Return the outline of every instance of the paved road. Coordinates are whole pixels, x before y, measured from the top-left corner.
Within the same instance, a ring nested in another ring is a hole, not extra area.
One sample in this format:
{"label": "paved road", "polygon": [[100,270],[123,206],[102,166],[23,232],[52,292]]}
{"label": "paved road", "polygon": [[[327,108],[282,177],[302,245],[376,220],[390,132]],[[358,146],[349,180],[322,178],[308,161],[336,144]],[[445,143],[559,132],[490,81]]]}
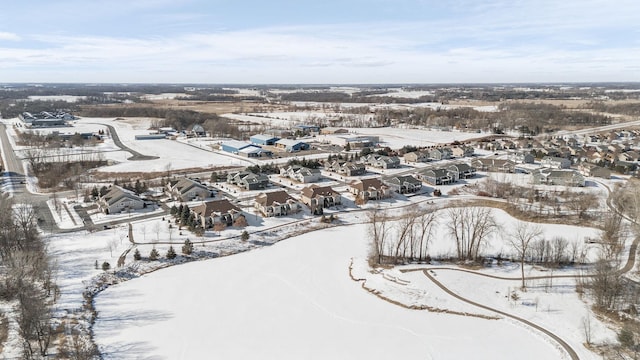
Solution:
{"label": "paved road", "polygon": [[109,129],[109,132],[114,142],[114,144],[123,150],[128,152],[132,154],[132,157],[128,158],[127,160],[135,161],[139,161],[148,160],[158,159],[160,157],[154,156],[150,156],[144,155],[130,148],[123,144],[119,137],[115,128],[111,125],[99,123],[95,123],[97,124],[105,126]]}
{"label": "paved road", "polygon": [[22,160],[16,154],[12,147],[7,134],[7,129],[5,123],[0,123],[0,141],[2,144],[2,152],[6,161],[5,166],[5,176],[11,184],[14,202],[21,203],[31,204],[36,212],[38,220],[38,225],[42,230],[52,232],[60,232],[60,231],[46,202],[51,196],[43,194],[33,194],[28,191],[26,184],[23,164]]}
{"label": "paved road", "polygon": [[569,355],[574,360],[579,360],[578,355],[572,347],[562,339],[553,333],[540,326],[525,319],[505,312],[473,301],[463,297],[453,292],[433,277],[428,270],[423,270],[424,275],[435,284],[448,294],[459,300],[486,310],[491,311],[523,323],[547,335],[560,345]]}

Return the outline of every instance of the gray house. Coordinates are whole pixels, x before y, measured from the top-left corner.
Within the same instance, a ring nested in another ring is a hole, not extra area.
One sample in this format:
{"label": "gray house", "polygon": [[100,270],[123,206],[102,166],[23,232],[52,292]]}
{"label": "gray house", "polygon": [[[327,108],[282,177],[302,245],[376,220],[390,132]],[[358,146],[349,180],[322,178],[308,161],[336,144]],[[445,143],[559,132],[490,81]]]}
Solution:
{"label": "gray house", "polygon": [[541,164],[548,167],[558,169],[568,169],[571,165],[571,161],[568,159],[559,157],[551,156],[546,156],[541,160]]}
{"label": "gray house", "polygon": [[544,168],[532,173],[531,183],[534,184],[555,185],[570,186],[574,187],[579,186],[585,186],[585,181],[584,176],[577,171],[568,169],[556,169]]}
{"label": "gray house", "polygon": [[269,183],[269,177],[263,174],[255,174],[249,171],[239,171],[241,172],[229,173],[227,176],[227,184],[235,185],[245,190],[257,190],[266,188]]}
{"label": "gray house", "polygon": [[432,185],[445,185],[453,183],[455,180],[447,169],[441,168],[434,168],[432,169],[427,169],[421,170],[418,174],[419,179]]}
{"label": "gray house", "polygon": [[429,157],[434,160],[441,160],[450,159],[454,156],[451,149],[447,147],[442,147],[444,148],[438,148],[432,149],[429,153]]}
{"label": "gray house", "polygon": [[450,165],[446,168],[450,173],[455,182],[460,179],[465,179],[475,177],[476,173],[476,169],[470,165],[465,163],[456,163]]}
{"label": "gray house", "polygon": [[422,188],[422,182],[414,177],[410,175],[403,175],[399,176],[395,176],[384,182],[392,190],[396,192],[401,194],[414,193],[418,191]]}

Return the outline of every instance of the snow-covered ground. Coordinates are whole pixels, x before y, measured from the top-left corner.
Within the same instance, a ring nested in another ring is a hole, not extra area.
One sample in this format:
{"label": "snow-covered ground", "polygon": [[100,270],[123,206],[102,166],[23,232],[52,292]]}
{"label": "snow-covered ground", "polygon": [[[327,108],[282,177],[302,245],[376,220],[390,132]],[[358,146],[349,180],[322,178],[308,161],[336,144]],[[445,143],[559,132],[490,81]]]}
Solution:
{"label": "snow-covered ground", "polygon": [[[135,161],[128,160],[131,154],[118,148],[110,137],[103,142],[94,147],[89,147],[69,149],[56,149],[56,156],[78,153],[95,152],[107,160],[115,162],[115,164],[97,169],[101,172],[147,172],[166,171],[200,167],[207,168],[219,166],[246,166],[252,164],[248,161],[237,157],[228,156],[224,153],[214,152],[205,146],[193,146],[184,142],[166,139],[150,140],[135,140],[135,136],[147,134],[152,132],[149,128],[153,119],[145,118],[133,118],[122,120],[111,118],[83,118],[73,122],[73,126],[60,128],[43,128],[35,131],[45,134],[57,131],[62,133],[89,132],[96,132],[100,130],[107,130],[106,125],[110,125],[115,128],[121,142],[126,146],[144,155],[158,157],[158,159],[151,160]],[[13,123],[19,121],[14,118]]]}
{"label": "snow-covered ground", "polygon": [[548,339],[523,326],[508,320],[492,320],[406,309],[384,301],[362,289],[360,284],[349,277],[348,269],[352,256],[365,257],[367,250],[364,226],[334,228],[297,237],[264,249],[213,260],[186,264],[159,271],[109,288],[96,297],[96,306],[99,314],[94,328],[96,340],[106,359],[131,359],[143,357],[162,359],[220,358],[229,359],[364,359],[413,358],[442,359],[512,359],[515,353],[519,359],[558,359],[567,358]]}

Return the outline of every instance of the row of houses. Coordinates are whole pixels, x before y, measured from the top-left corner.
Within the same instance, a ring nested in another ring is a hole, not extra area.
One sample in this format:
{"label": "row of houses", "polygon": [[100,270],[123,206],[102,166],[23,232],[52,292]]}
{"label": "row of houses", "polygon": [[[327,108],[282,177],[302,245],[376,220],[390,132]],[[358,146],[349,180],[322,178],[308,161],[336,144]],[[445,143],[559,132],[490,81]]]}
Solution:
{"label": "row of houses", "polygon": [[461,146],[447,147],[440,147],[429,149],[411,152],[404,154],[404,158],[407,163],[413,163],[434,161],[451,159],[454,158],[470,157],[474,155],[474,150],[471,146],[459,145]]}

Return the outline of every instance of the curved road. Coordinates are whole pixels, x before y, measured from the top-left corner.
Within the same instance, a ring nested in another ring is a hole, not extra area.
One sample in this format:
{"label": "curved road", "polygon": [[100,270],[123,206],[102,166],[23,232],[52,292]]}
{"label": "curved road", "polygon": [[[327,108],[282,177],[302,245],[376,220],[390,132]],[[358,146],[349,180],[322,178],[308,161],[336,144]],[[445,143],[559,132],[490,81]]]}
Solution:
{"label": "curved road", "polygon": [[573,348],[561,338],[553,333],[540,326],[525,319],[505,312],[473,301],[465,298],[453,292],[433,277],[427,270],[423,270],[423,272],[431,281],[448,294],[459,300],[486,310],[491,311],[512,319],[519,321],[547,335],[559,344],[568,354],[573,360],[579,360],[579,357]]}
{"label": "curved road", "polygon": [[112,125],[100,123],[93,123],[99,125],[106,126],[109,130],[109,132],[113,140],[115,145],[119,147],[119,148],[132,154],[132,157],[126,159],[132,161],[136,161],[149,160],[157,159],[160,157],[154,156],[150,156],[144,155],[130,148],[123,144],[118,135],[116,129]]}

